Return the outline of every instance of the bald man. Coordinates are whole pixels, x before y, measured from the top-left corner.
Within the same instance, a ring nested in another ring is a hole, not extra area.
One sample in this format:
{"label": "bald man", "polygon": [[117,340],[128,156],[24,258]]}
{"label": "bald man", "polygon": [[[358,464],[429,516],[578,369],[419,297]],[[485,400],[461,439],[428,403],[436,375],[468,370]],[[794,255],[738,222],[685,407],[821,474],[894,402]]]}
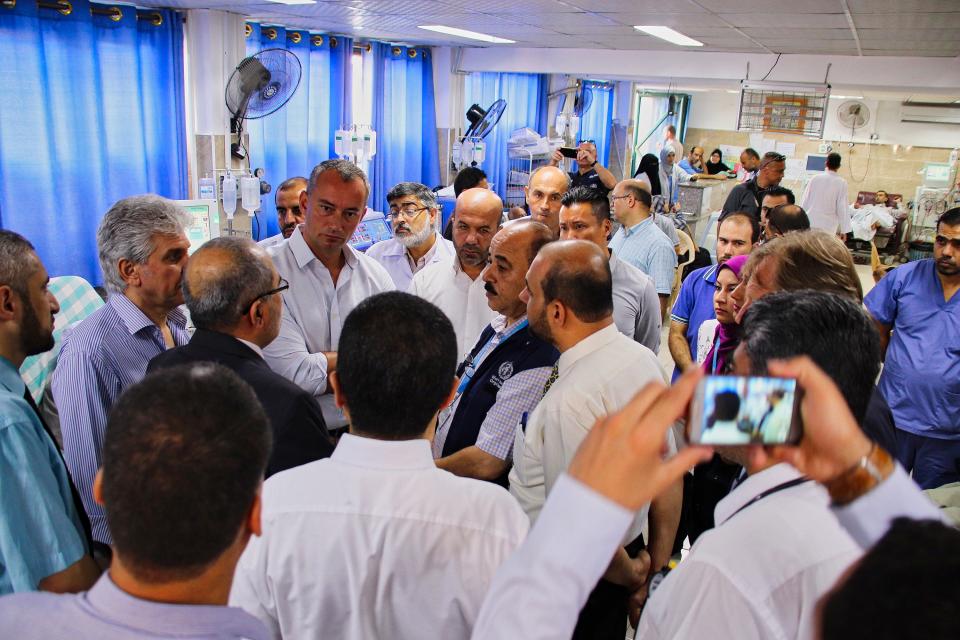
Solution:
{"label": "bald man", "polygon": [[771,208],[762,224],[763,235],[764,241],[769,241],[792,231],[804,231],[810,229],[811,223],[804,209],[798,205],[792,204],[782,204]]}
{"label": "bald man", "polygon": [[275,339],[279,331],[282,308],[282,293],[289,286],[278,274],[266,251],[249,240],[236,237],[220,237],[207,242],[191,256],[184,271],[183,282],[184,299],[197,329],[188,344],[161,353],[150,362],[148,371],[200,361],[219,363],[233,370],[252,387],[270,420],[273,433],[273,447],[266,471],[266,476],[328,456],[333,448],[319,404],[312,394],[272,371],[263,359],[262,350]]}
{"label": "bald man", "polygon": [[454,251],[455,255],[427,266],[415,274],[407,291],[436,305],[447,315],[453,325],[457,338],[459,359],[465,357],[483,329],[496,315],[488,306],[481,273],[486,266],[489,254],[490,242],[502,225],[503,203],[495,192],[482,188],[464,190],[458,197],[452,218]]}
{"label": "bald man", "polygon": [[[561,355],[543,398],[526,421],[525,430],[517,429],[514,447],[514,467],[509,476],[510,490],[531,519],[535,520],[558,478],[566,469],[578,447],[599,418],[624,407],[648,382],[666,384],[667,378],[653,351],[619,332],[613,319],[612,278],[607,256],[597,244],[582,240],[563,240],[543,247],[526,274],[527,287],[523,295],[532,332],[555,345]],[[577,629],[598,638],[622,638],[626,631],[628,596],[641,594],[649,577],[668,563],[679,520],[683,484],[678,482],[651,505],[640,510],[625,540],[627,546],[618,551],[581,614]],[[649,553],[640,553],[643,543],[640,533],[650,515],[650,538],[646,547]]]}
{"label": "bald man", "polygon": [[528,220],[518,220],[505,225],[491,241],[490,260],[482,275],[489,307],[496,315],[481,334],[459,369],[460,385],[450,409],[441,414],[433,443],[433,451],[437,466],[458,475],[492,481],[506,487],[507,473],[510,469],[516,425],[536,406],[559,355],[551,344],[530,332],[526,315],[526,304],[521,298],[529,265],[540,249],[553,240],[551,230],[541,223]]}
{"label": "bald man", "polygon": [[548,165],[539,168],[532,173],[527,186],[524,190],[531,219],[545,224],[553,233],[555,239],[559,237],[559,213],[563,195],[571,188],[572,180],[568,174],[556,166]]}

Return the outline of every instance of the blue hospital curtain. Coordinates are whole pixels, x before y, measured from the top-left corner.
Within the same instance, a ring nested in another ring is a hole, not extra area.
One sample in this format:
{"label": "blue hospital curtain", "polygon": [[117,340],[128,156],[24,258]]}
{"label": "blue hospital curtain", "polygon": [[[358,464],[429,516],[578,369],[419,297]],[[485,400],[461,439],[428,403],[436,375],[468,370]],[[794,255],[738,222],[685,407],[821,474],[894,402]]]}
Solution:
{"label": "blue hospital curtain", "polygon": [[297,175],[308,177],[314,166],[324,160],[334,157],[334,131],[351,123],[351,57],[353,50],[352,39],[339,36],[313,35],[305,31],[249,24],[250,32],[246,39],[246,52],[248,56],[267,49],[284,49],[296,55],[301,65],[301,80],[296,92],[281,109],[262,118],[245,120],[244,128],[249,134],[251,168],[263,167],[266,171],[265,179],[273,185],[274,191],[262,198],[262,209],[253,221],[254,238],[262,239],[279,233],[275,203],[275,188],[286,179]]}
{"label": "blue hospital curtain", "polygon": [[[486,156],[481,168],[485,171],[492,186],[501,198],[506,199],[508,167],[507,142],[512,131],[527,126],[542,135],[547,135],[547,102],[548,76],[540,74],[503,73],[483,72],[470,74],[465,83],[465,109],[476,103],[486,110],[495,100],[502,98],[507,102],[506,108],[498,124],[486,138]],[[464,114],[464,130],[469,125]]]}
{"label": "blue hospital curtain", "polygon": [[95,233],[101,216],[122,197],[151,192],[173,199],[187,198],[186,136],[184,115],[183,44],[182,17],[173,11],[152,9],[147,13],[159,16],[160,25],[138,18],[133,6],[121,5],[119,21],[103,15],[91,15],[88,0],[72,0],[72,12],[65,16],[30,1],[17,2],[13,8],[0,7],[0,111],[0,226],[23,234],[35,245],[51,276],[78,275],[95,284],[102,283],[97,257]]}
{"label": "blue hospital curtain", "polygon": [[377,134],[377,150],[370,165],[372,190],[369,206],[380,211],[386,211],[386,194],[392,186],[401,181],[419,182],[431,188],[438,186],[440,178],[438,137],[436,123],[432,61],[429,49],[424,47],[410,48],[376,42],[372,44],[373,64],[373,128]]}
{"label": "blue hospital curtain", "polygon": [[608,83],[589,81],[584,81],[584,85],[590,89],[593,97],[590,105],[581,118],[579,140],[592,140],[596,143],[598,163],[605,167],[609,167],[609,153],[613,111],[613,86]]}

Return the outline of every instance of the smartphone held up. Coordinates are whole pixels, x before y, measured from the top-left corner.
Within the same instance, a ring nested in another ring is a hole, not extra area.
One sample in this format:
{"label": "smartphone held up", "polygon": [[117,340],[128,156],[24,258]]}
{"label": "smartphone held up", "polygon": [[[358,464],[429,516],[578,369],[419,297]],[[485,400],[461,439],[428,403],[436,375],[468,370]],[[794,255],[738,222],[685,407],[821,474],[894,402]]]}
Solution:
{"label": "smartphone held up", "polygon": [[797,444],[803,436],[799,410],[800,392],[794,379],[767,377],[707,376],[700,381],[691,404],[688,422],[687,438],[690,443],[718,446],[725,446]]}

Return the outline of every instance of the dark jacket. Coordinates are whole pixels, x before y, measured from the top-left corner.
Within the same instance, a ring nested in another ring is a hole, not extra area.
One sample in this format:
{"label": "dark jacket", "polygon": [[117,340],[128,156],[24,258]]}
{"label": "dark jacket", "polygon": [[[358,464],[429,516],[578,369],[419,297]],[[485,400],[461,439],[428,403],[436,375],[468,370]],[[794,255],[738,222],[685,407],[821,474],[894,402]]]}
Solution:
{"label": "dark jacket", "polygon": [[147,371],[196,362],[215,362],[232,370],[252,387],[271,423],[273,434],[273,446],[266,473],[268,477],[277,472],[329,456],[335,446],[328,434],[319,404],[313,396],[302,388],[272,371],[264,360],[257,353],[235,338],[226,334],[198,329],[188,344],[167,351],[153,358],[149,364]]}
{"label": "dark jacket", "polygon": [[737,212],[742,211],[752,215],[755,219],[760,220],[760,209],[765,189],[760,188],[756,181],[756,177],[750,180],[736,186],[730,191],[722,209],[722,215],[732,212]]}

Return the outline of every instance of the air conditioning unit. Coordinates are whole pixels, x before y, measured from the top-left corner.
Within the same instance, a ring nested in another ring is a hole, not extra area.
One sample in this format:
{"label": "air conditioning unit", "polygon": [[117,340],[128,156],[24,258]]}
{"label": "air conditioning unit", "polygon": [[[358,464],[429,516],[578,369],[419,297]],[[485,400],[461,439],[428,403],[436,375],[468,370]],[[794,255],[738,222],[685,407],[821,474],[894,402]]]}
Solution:
{"label": "air conditioning unit", "polygon": [[960,125],[960,104],[952,103],[938,103],[902,102],[900,113],[900,122],[939,124],[954,125]]}

